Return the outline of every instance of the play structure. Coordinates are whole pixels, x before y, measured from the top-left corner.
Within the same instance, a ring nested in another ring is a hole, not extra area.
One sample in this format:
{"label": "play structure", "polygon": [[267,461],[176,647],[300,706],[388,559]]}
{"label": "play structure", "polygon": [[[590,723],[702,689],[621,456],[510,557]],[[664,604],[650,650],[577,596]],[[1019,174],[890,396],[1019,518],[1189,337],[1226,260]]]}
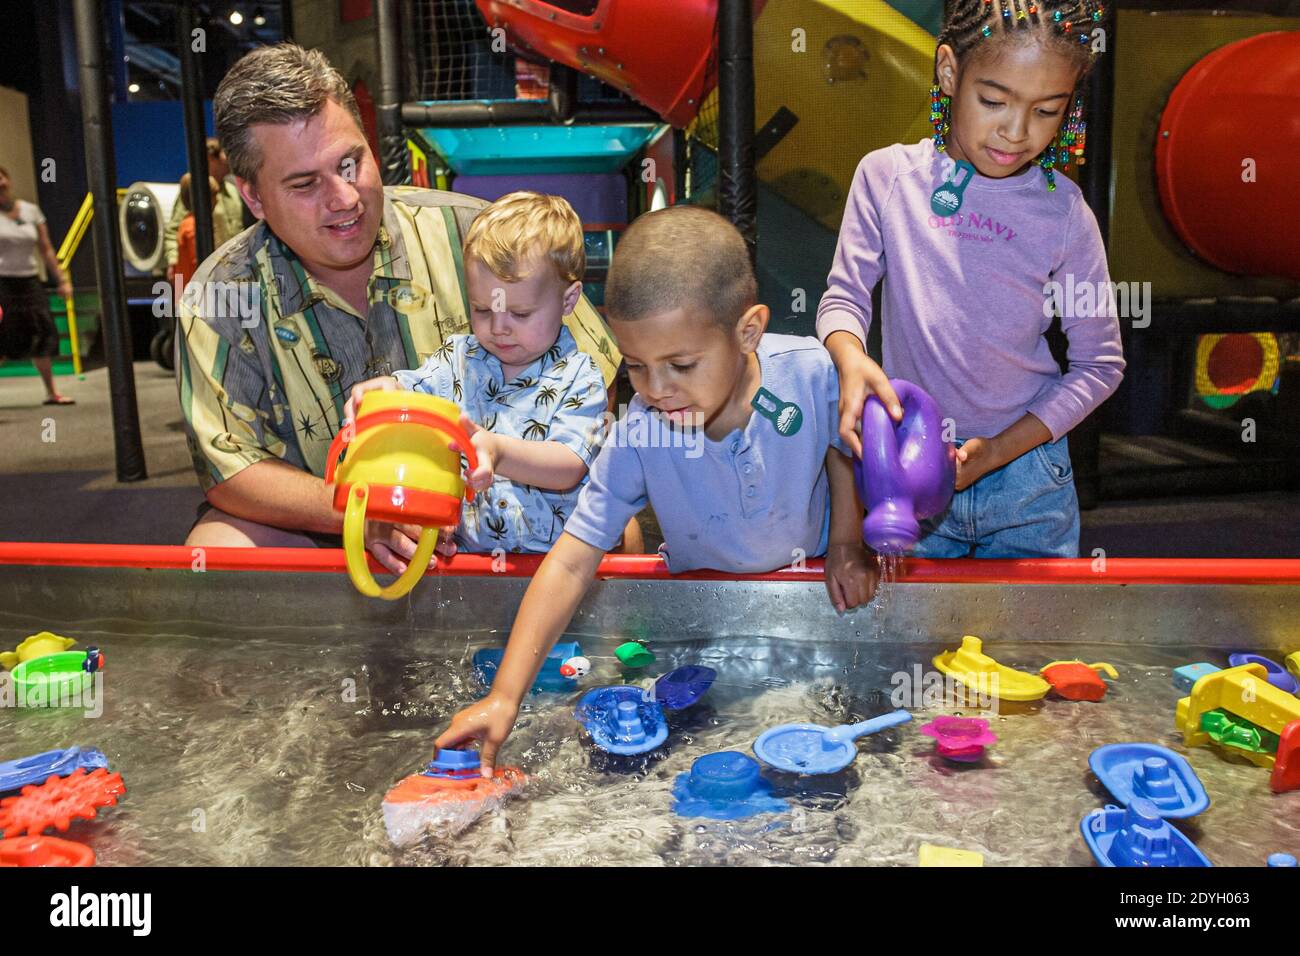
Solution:
{"label": "play structure", "polygon": [[[493,198],[513,187],[549,188],[567,195],[588,224],[594,302],[618,232],[643,210],[684,202],[741,208],[741,231],[755,236],[760,297],[773,308],[772,330],[810,335],[851,179],[863,153],[928,136],[928,92],[943,3],[872,0],[756,0],[752,5],[753,167],[740,173],[735,108],[722,94],[727,36],[717,0],[477,0],[453,0],[419,21],[436,41],[413,43],[420,76],[402,110],[414,180]],[[1300,405],[1295,396],[1300,344],[1300,236],[1276,224],[1295,220],[1300,199],[1286,175],[1300,132],[1281,119],[1300,111],[1300,20],[1247,13],[1223,17],[1198,12],[1131,10],[1120,1],[1110,54],[1089,81],[1089,152],[1076,174],[1106,237],[1121,307],[1136,308],[1127,288],[1146,289],[1145,316],[1121,315],[1130,375],[1095,423],[1071,436],[1080,498],[1290,486],[1296,478]],[[1100,427],[1124,437],[1103,470],[1098,467]],[[1143,452],[1148,435],[1180,443],[1172,455]],[[1258,428],[1248,454],[1241,454],[1240,421],[1248,415]],[[727,190],[752,180],[753,196],[738,202]],[[506,52],[492,49],[493,38],[505,38]]]}

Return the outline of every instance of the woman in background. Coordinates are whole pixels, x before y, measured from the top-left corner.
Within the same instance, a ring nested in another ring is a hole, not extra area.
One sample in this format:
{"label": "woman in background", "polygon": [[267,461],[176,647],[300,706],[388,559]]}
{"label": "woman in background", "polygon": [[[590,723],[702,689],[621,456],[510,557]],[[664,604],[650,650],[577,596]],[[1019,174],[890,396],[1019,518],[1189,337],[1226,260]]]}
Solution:
{"label": "woman in background", "polygon": [[0,316],[0,360],[30,358],[42,378],[47,395],[44,405],[72,405],[74,400],[57,393],[52,372],[53,359],[58,354],[59,336],[49,310],[47,294],[39,279],[38,255],[44,262],[50,276],[57,284],[59,294],[65,298],[72,296],[71,283],[60,267],[47,230],[45,218],[37,205],[13,197],[8,171],[0,166]]}

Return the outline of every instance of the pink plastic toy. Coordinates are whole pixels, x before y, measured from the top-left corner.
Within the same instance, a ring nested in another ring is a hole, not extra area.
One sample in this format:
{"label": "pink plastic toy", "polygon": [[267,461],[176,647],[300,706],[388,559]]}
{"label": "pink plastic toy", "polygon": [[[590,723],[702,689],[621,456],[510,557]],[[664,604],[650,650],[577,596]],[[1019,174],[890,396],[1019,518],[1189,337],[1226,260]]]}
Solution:
{"label": "pink plastic toy", "polygon": [[983,758],[985,747],[996,742],[998,737],[989,731],[987,720],[956,716],[940,716],[920,728],[920,732],[936,739],[936,752],[946,759],[963,762],[974,762]]}

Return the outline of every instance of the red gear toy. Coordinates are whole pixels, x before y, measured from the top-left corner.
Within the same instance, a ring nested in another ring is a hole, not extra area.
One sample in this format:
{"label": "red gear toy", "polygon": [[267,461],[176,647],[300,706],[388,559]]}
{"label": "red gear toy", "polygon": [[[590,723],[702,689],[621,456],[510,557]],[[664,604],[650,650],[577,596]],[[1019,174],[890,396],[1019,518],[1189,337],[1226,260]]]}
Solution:
{"label": "red gear toy", "polygon": [[115,805],[119,796],[126,792],[120,773],[109,773],[102,767],[88,773],[82,768],[65,777],[51,775],[43,784],[23,786],[19,796],[0,799],[0,831],[13,838],[25,832],[35,837],[51,826],[62,832],[67,831],[73,819],[94,819],[99,807]]}

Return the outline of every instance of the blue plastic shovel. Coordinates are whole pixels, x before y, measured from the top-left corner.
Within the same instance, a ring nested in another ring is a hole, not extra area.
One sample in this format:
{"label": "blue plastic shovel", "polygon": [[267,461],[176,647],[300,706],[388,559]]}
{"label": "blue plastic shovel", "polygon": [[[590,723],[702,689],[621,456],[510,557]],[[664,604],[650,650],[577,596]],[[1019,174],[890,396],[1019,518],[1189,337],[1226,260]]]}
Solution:
{"label": "blue plastic shovel", "polygon": [[760,760],[778,770],[805,775],[836,773],[851,764],[857,755],[855,740],[860,737],[878,732],[910,721],[912,716],[906,710],[898,710],[859,723],[831,728],[811,723],[788,724],[767,730],[754,742],[753,751]]}

